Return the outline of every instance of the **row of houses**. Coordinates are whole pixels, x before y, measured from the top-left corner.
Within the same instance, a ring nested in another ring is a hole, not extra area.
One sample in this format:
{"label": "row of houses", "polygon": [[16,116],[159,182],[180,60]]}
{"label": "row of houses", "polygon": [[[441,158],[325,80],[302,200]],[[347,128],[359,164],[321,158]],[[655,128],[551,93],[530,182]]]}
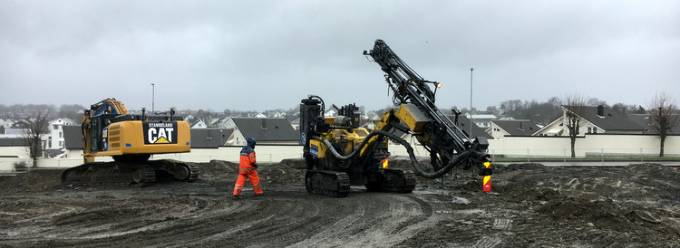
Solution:
{"label": "row of houses", "polygon": [[[600,135],[654,135],[648,114],[628,114],[613,110],[605,105],[581,107],[562,106],[563,113],[554,120],[546,125],[542,126],[527,120],[500,119],[490,115],[469,115],[449,116],[463,131],[477,137],[482,137],[500,142],[504,139],[515,137],[565,137],[569,135],[567,127],[567,112],[578,115],[580,122],[579,136],[595,134]],[[191,135],[192,148],[212,148],[241,146],[245,144],[245,137],[253,137],[257,139],[259,144],[270,145],[297,145],[299,141],[299,134],[296,127],[299,121],[291,121],[281,118],[222,118],[210,124],[217,128],[208,128],[207,124],[198,121],[192,122]],[[80,126],[70,120],[61,118],[50,121],[49,130],[42,138],[42,147],[46,151],[44,157],[57,157],[72,150],[82,149],[82,137]],[[0,119],[0,157],[7,156],[13,156],[10,151],[17,151],[16,147],[26,146],[25,141],[22,137],[27,124],[20,121],[12,122]],[[680,134],[680,126],[676,126],[671,133]],[[525,147],[512,149],[523,150],[531,147],[531,141]],[[503,142],[504,146],[509,147],[514,146],[507,142]],[[16,149],[2,149],[2,147],[13,147]],[[372,122],[367,121],[367,126]]]}
{"label": "row of houses", "polygon": [[[213,148],[229,146],[241,146],[245,144],[246,137],[254,137],[259,144],[270,145],[293,145],[298,144],[299,135],[287,120],[278,118],[230,118],[219,128],[191,128],[191,142],[193,148]],[[72,150],[82,150],[83,142],[81,127],[68,119],[59,118],[49,122],[47,133],[41,135],[43,152],[43,157],[48,158],[58,157]],[[0,147],[27,147],[25,135],[28,126],[14,123],[5,128],[3,133],[0,133]],[[0,157],[7,157],[18,156],[12,153],[18,149],[0,149]]]}
{"label": "row of houses", "polygon": [[[567,123],[567,112],[574,112],[580,119],[580,127],[579,134],[651,134],[649,114],[628,114],[617,111],[603,105],[582,107],[562,106],[563,113],[544,127],[529,120],[519,120],[500,118],[490,114],[472,115],[460,115],[456,121],[454,116],[448,116],[453,120],[466,132],[471,132],[472,136],[484,137],[490,139],[501,139],[507,136],[568,136]],[[299,119],[291,121],[281,118],[264,118],[259,116],[250,118],[220,118],[211,121],[210,125],[201,120],[189,117],[187,119],[190,123],[192,129],[209,129],[208,125],[215,129],[231,130],[228,138],[224,144],[235,146],[242,145],[246,137],[250,136],[262,141],[274,144],[296,144],[298,140],[297,128],[299,124]],[[58,118],[49,122],[48,132],[43,136],[42,145],[43,150],[58,150],[64,148],[65,140],[63,126],[77,125],[71,120],[63,118]],[[22,120],[16,121],[0,120],[0,138],[18,138],[22,137],[28,124]],[[680,133],[680,125],[675,127],[672,133]],[[366,120],[368,128],[372,122]]]}
{"label": "row of houses", "polygon": [[[74,125],[75,124],[72,120],[65,118],[57,118],[48,122],[46,133],[41,135],[41,147],[47,157],[55,156],[63,152],[65,141],[64,131],[63,130],[64,126]],[[0,147],[4,143],[15,144],[19,143],[27,147],[25,137],[30,124],[25,120],[0,120]]]}
{"label": "row of houses", "polygon": [[[528,120],[499,119],[491,115],[485,115],[481,118],[477,118],[473,115],[473,122],[479,127],[484,129],[489,136],[494,139],[501,139],[508,136],[568,136],[568,113],[572,113],[578,118],[579,124],[579,128],[578,135],[597,134],[636,134],[640,135],[645,134],[653,135],[657,132],[652,128],[653,124],[649,114],[630,114],[615,110],[605,105],[591,106],[561,106],[563,113],[546,125],[539,125]],[[680,125],[675,125],[670,133],[676,134],[680,134]]]}

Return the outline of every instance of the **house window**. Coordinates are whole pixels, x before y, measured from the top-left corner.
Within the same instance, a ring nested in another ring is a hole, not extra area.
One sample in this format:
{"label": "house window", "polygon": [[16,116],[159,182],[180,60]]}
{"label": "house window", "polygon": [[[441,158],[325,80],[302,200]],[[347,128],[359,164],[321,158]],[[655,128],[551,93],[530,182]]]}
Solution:
{"label": "house window", "polygon": [[49,137],[48,140],[48,148],[52,148],[52,137]]}
{"label": "house window", "polygon": [[593,133],[597,133],[597,127],[593,127]]}
{"label": "house window", "polygon": [[59,141],[59,147],[63,147],[63,141]]}
{"label": "house window", "polygon": [[592,131],[591,127],[588,127],[587,129],[587,133],[591,133]]}
{"label": "house window", "polygon": [[59,132],[59,138],[62,138],[63,137],[63,133],[61,132]]}
{"label": "house window", "polygon": [[54,130],[58,129],[58,125],[54,124],[53,127],[53,129],[56,129]]}

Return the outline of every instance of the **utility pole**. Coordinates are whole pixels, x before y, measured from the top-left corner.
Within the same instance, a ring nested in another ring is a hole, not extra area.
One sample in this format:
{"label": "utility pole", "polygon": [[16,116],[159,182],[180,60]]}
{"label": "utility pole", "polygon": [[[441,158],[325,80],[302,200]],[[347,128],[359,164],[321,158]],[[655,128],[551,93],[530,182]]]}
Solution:
{"label": "utility pole", "polygon": [[473,74],[474,68],[471,67],[470,70],[470,107],[469,111],[470,115],[469,122],[470,120],[469,127],[469,135],[471,139],[472,137],[472,128],[473,122],[472,118],[473,108]]}
{"label": "utility pole", "polygon": [[155,83],[151,83],[152,89],[152,115],[155,111],[155,85],[156,85]]}

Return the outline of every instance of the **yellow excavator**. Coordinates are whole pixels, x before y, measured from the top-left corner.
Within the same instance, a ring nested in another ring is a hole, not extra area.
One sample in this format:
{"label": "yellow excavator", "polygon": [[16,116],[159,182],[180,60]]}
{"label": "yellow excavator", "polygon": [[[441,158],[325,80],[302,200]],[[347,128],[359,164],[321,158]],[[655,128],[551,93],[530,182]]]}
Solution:
{"label": "yellow excavator", "polygon": [[[81,120],[81,124],[83,139],[83,151],[84,165],[68,169],[62,173],[62,182],[79,182],[86,181],[93,183],[108,181],[127,181],[142,184],[155,182],[158,176],[170,176],[177,180],[192,182],[197,179],[199,172],[197,167],[191,163],[182,162],[173,160],[148,160],[152,154],[183,153],[190,152],[191,148],[189,124],[181,116],[176,116],[174,110],[150,115],[143,109],[141,114],[130,114],[124,104],[114,98],[108,98],[90,106],[90,110],[85,110]],[[115,162],[95,162],[95,157],[112,157]]]}
{"label": "yellow excavator", "polygon": [[[317,96],[310,96],[302,100],[300,106],[300,142],[303,146],[303,153],[307,166],[305,178],[305,187],[309,193],[341,197],[347,196],[350,190],[350,185],[363,185],[370,191],[400,192],[405,193],[413,191],[416,183],[415,175],[428,178],[436,178],[444,175],[452,169],[459,166],[465,169],[475,168],[483,180],[482,188],[487,193],[490,189],[490,180],[493,168],[487,151],[489,142],[483,137],[473,137],[444,115],[435,104],[435,92],[443,85],[439,82],[425,80],[395,54],[383,40],[377,40],[372,50],[363,53],[377,63],[385,74],[385,79],[393,97],[395,107],[385,112],[380,120],[376,121],[374,129],[370,130],[361,127],[360,113],[354,103],[339,108],[334,106],[338,113],[336,117],[324,117],[325,104],[322,98]],[[389,164],[388,140],[403,145],[409,154],[413,170],[393,169]],[[411,135],[430,153],[430,166],[422,165],[415,157],[412,146],[401,137],[405,134]]]}

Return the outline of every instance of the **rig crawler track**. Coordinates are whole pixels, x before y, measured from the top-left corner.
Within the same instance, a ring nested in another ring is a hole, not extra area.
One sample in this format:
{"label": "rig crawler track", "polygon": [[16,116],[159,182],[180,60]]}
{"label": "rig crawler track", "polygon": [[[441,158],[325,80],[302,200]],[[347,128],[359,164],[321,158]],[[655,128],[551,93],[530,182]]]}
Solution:
{"label": "rig crawler track", "polygon": [[322,170],[307,170],[305,177],[305,186],[308,193],[337,197],[346,197],[350,190],[350,180],[347,173],[334,171]]}
{"label": "rig crawler track", "polygon": [[383,169],[380,173],[378,182],[366,184],[366,188],[370,191],[389,192],[404,193],[411,193],[414,189],[416,184],[416,180],[415,176],[413,172],[409,171],[394,169]]}

